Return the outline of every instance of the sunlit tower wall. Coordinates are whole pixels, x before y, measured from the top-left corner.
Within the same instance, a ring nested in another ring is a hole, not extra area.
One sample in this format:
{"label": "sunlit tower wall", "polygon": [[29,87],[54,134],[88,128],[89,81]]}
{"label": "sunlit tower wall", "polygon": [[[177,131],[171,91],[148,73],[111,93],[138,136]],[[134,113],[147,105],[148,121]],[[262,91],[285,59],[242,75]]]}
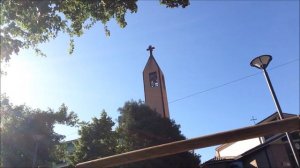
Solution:
{"label": "sunlit tower wall", "polygon": [[144,90],[145,96],[145,103],[152,109],[158,113],[163,117],[165,118],[169,118],[169,111],[167,97],[166,87],[165,82],[164,75],[151,52],[148,60],[143,71]]}

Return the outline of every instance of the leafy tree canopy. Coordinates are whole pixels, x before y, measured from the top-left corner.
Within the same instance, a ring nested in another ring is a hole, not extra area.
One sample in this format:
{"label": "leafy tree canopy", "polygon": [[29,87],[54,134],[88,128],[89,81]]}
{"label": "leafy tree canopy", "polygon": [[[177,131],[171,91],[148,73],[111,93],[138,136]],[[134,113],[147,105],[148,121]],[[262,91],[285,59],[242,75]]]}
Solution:
{"label": "leafy tree canopy", "polygon": [[[117,129],[119,136],[119,143],[117,148],[119,153],[130,151],[147,147],[161,144],[186,139],[179,129],[181,127],[176,124],[174,120],[171,120],[167,118],[163,118],[157,113],[141,102],[133,102],[126,102],[124,107],[120,108],[119,110],[121,114],[119,118],[119,125]],[[187,167],[199,167],[200,161],[199,156],[195,154],[188,152],[177,154],[160,158],[138,162],[127,165],[129,167],[162,167],[166,168]]]}
{"label": "leafy tree canopy", "polygon": [[[77,163],[126,152],[147,147],[180,140],[184,140],[185,138],[179,130],[180,126],[175,123],[175,121],[167,118],[163,118],[157,113],[141,102],[130,101],[132,102],[126,102],[124,106],[119,109],[120,113],[118,120],[118,126],[115,131],[112,128],[114,123],[104,110],[101,114],[99,118],[93,118],[91,122],[83,124],[79,132],[80,138],[75,143],[75,151],[69,158],[74,166]],[[178,167],[187,167],[194,168],[199,167],[200,161],[199,156],[189,152],[185,152],[169,156],[120,166],[121,168],[132,167],[143,167],[147,168],[154,167],[174,168]]]}
{"label": "leafy tree canopy", "polygon": [[38,165],[48,165],[52,162],[58,160],[57,156],[55,154],[56,145],[65,137],[55,132],[54,131],[54,124],[63,124],[71,126],[75,126],[78,121],[77,116],[74,112],[68,112],[68,107],[63,104],[57,111],[50,109],[46,111],[38,109],[32,109],[24,105],[16,106],[12,105],[6,97],[1,97],[1,109],[0,113],[1,119],[1,162],[3,167],[32,167],[33,164]]}
{"label": "leafy tree canopy", "polygon": [[81,129],[79,131],[80,138],[75,142],[75,150],[71,156],[69,158],[72,164],[74,165],[80,162],[82,162],[95,159],[102,157],[109,156],[115,154],[116,140],[116,135],[112,128],[115,124],[105,111],[104,110],[101,114],[99,119],[95,118],[97,117],[92,118],[92,122],[90,123],[86,123],[81,125]]}
{"label": "leafy tree canopy", "polygon": [[[115,19],[122,29],[125,27],[127,23],[125,19],[126,12],[135,13],[138,11],[137,0],[1,0],[0,13],[0,19],[1,31],[0,35],[1,39],[1,57],[0,61],[9,61],[10,57],[13,53],[17,54],[21,48],[32,48],[40,55],[46,55],[38,48],[38,44],[43,43],[56,38],[59,32],[67,33],[70,38],[70,46],[69,53],[72,53],[74,49],[74,42],[73,37],[82,35],[85,29],[89,29],[97,22],[101,22],[104,26],[106,34],[109,35],[110,33],[106,25],[109,20]],[[159,0],[159,2],[169,8],[180,7],[185,7],[189,5],[189,0]]]}
{"label": "leafy tree canopy", "polygon": [[[51,109],[44,111],[37,109],[32,109],[24,105],[16,106],[10,104],[8,99],[4,97],[1,101],[1,166],[6,167],[31,167],[33,163],[40,166],[49,166],[51,162],[59,162],[67,158],[74,165],[78,163],[99,158],[143,148],[179,140],[184,140],[185,138],[179,130],[180,126],[176,124],[174,120],[163,118],[157,113],[141,102],[126,102],[124,106],[119,109],[120,113],[118,120],[119,125],[114,132],[113,127],[115,124],[105,111],[102,112],[99,118],[92,118],[92,122],[78,122],[77,115],[73,112],[68,112],[68,108],[63,104],[56,113]],[[178,154],[139,162],[120,166],[124,168],[129,167],[171,167],[192,167],[190,168],[198,167],[200,162],[198,155],[188,152],[184,152]],[[64,137],[52,131],[56,123],[73,126],[79,124],[81,127],[79,132],[80,138],[75,141],[75,149],[72,154],[66,151],[66,144],[59,144]]]}

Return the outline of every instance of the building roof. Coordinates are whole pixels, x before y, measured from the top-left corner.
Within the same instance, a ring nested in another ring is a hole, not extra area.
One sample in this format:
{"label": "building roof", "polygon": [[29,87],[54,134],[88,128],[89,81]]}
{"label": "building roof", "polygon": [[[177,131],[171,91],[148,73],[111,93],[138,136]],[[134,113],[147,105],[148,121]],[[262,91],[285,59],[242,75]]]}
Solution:
{"label": "building roof", "polygon": [[254,152],[264,148],[265,147],[271,143],[276,141],[284,137],[285,135],[283,132],[282,134],[278,134],[268,139],[263,143],[241,154],[241,155],[236,157],[235,159],[239,159],[245,156],[253,153]]}
{"label": "building roof", "polygon": [[235,157],[215,157],[209,160],[202,164],[206,166],[214,164],[223,163],[229,162],[236,161],[244,157],[257,151],[262,149],[267,146],[271,143],[280,139],[284,137],[286,135],[284,134],[279,134],[274,136],[263,143],[243,153],[242,154]]}
{"label": "building roof", "polygon": [[[275,112],[266,118],[257,123],[256,125],[263,123],[269,122],[272,121],[280,119],[278,118],[278,116],[279,118],[278,113],[279,112]],[[294,114],[286,113],[283,113],[283,117],[286,118],[292,117],[297,115]]]}
{"label": "building roof", "polygon": [[208,166],[212,164],[221,163],[222,163],[234,161],[237,160],[233,157],[215,157],[211,159],[200,165],[205,166],[203,165]]}
{"label": "building roof", "polygon": [[[275,112],[274,113],[264,119],[254,125],[258,125],[264,123],[269,122],[280,119],[278,118],[278,114],[279,113]],[[216,148],[216,151],[218,151],[226,148],[230,146],[236,142],[231,142],[233,143],[226,143],[221,145]],[[283,115],[286,119],[287,118],[291,117],[296,116],[295,114],[283,113]]]}
{"label": "building roof", "polygon": [[[238,156],[234,157],[214,157],[214,158],[207,161],[208,162],[203,163],[203,165],[209,165],[213,164],[222,163],[228,162],[235,161],[246,156],[264,148],[269,145],[269,144],[285,137],[285,134],[283,133],[279,134],[274,135],[266,140],[265,142],[255,147],[250,149],[243,153]],[[278,118],[278,114],[279,113],[275,112],[274,113],[257,123],[256,125],[280,119]],[[233,144],[235,143],[233,142],[234,143],[229,143],[223,144],[217,147],[216,150],[219,150],[224,149],[228,147]],[[284,117],[287,118],[291,117],[296,116],[295,114],[283,113]]]}

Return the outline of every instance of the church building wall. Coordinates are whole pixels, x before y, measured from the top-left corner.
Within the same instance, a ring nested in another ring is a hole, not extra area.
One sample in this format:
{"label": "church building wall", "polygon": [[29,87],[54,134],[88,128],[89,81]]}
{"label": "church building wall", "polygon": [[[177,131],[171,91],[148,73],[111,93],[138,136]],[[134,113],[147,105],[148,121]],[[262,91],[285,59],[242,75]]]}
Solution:
{"label": "church building wall", "polygon": [[249,139],[241,141],[236,142],[227,147],[222,149],[218,149],[217,152],[218,157],[228,157],[237,156],[261,144],[259,138],[251,138],[253,139]]}

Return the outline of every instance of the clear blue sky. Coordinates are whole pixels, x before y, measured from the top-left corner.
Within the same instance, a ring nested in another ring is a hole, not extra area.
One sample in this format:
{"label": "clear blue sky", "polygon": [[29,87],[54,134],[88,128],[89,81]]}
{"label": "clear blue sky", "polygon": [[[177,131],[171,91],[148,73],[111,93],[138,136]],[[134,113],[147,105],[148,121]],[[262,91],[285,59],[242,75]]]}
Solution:
{"label": "clear blue sky", "polygon": [[[146,49],[150,44],[155,46],[154,55],[165,75],[170,110],[170,117],[181,125],[181,131],[187,138],[191,138],[242,127],[252,125],[251,119],[252,115],[259,121],[276,111],[264,78],[260,71],[249,66],[250,61],[255,57],[264,54],[272,55],[273,59],[269,66],[269,73],[284,113],[299,114],[299,1],[250,1],[244,2],[232,1],[228,2],[222,1],[191,1],[191,5],[184,9],[167,9],[156,1],[144,1],[139,3],[138,14],[127,14],[128,25],[123,29],[119,28],[115,21],[111,21],[108,26],[111,31],[111,37],[105,37],[103,25],[99,24],[89,30],[80,38],[76,38],[74,55],[68,55],[68,39],[66,35],[62,34],[55,40],[41,46],[47,57],[36,57],[31,50],[22,50],[18,56],[14,56],[8,65],[1,65],[9,74],[1,78],[1,92],[6,93],[14,104],[26,104],[34,108],[48,109],[47,107],[56,109],[63,103],[78,114],[81,120],[89,121],[93,117],[98,116],[104,108],[115,121],[119,114],[117,109],[123,106],[124,102],[130,100],[144,100],[142,72],[149,55]],[[202,156],[202,162],[214,157],[214,147],[197,150]],[[67,135],[67,140],[77,137],[76,130],[59,127],[58,132]],[[198,93],[252,74],[256,75],[203,93]],[[199,94],[174,102],[176,100],[195,93]],[[288,62],[290,63],[280,67],[271,69]]]}

